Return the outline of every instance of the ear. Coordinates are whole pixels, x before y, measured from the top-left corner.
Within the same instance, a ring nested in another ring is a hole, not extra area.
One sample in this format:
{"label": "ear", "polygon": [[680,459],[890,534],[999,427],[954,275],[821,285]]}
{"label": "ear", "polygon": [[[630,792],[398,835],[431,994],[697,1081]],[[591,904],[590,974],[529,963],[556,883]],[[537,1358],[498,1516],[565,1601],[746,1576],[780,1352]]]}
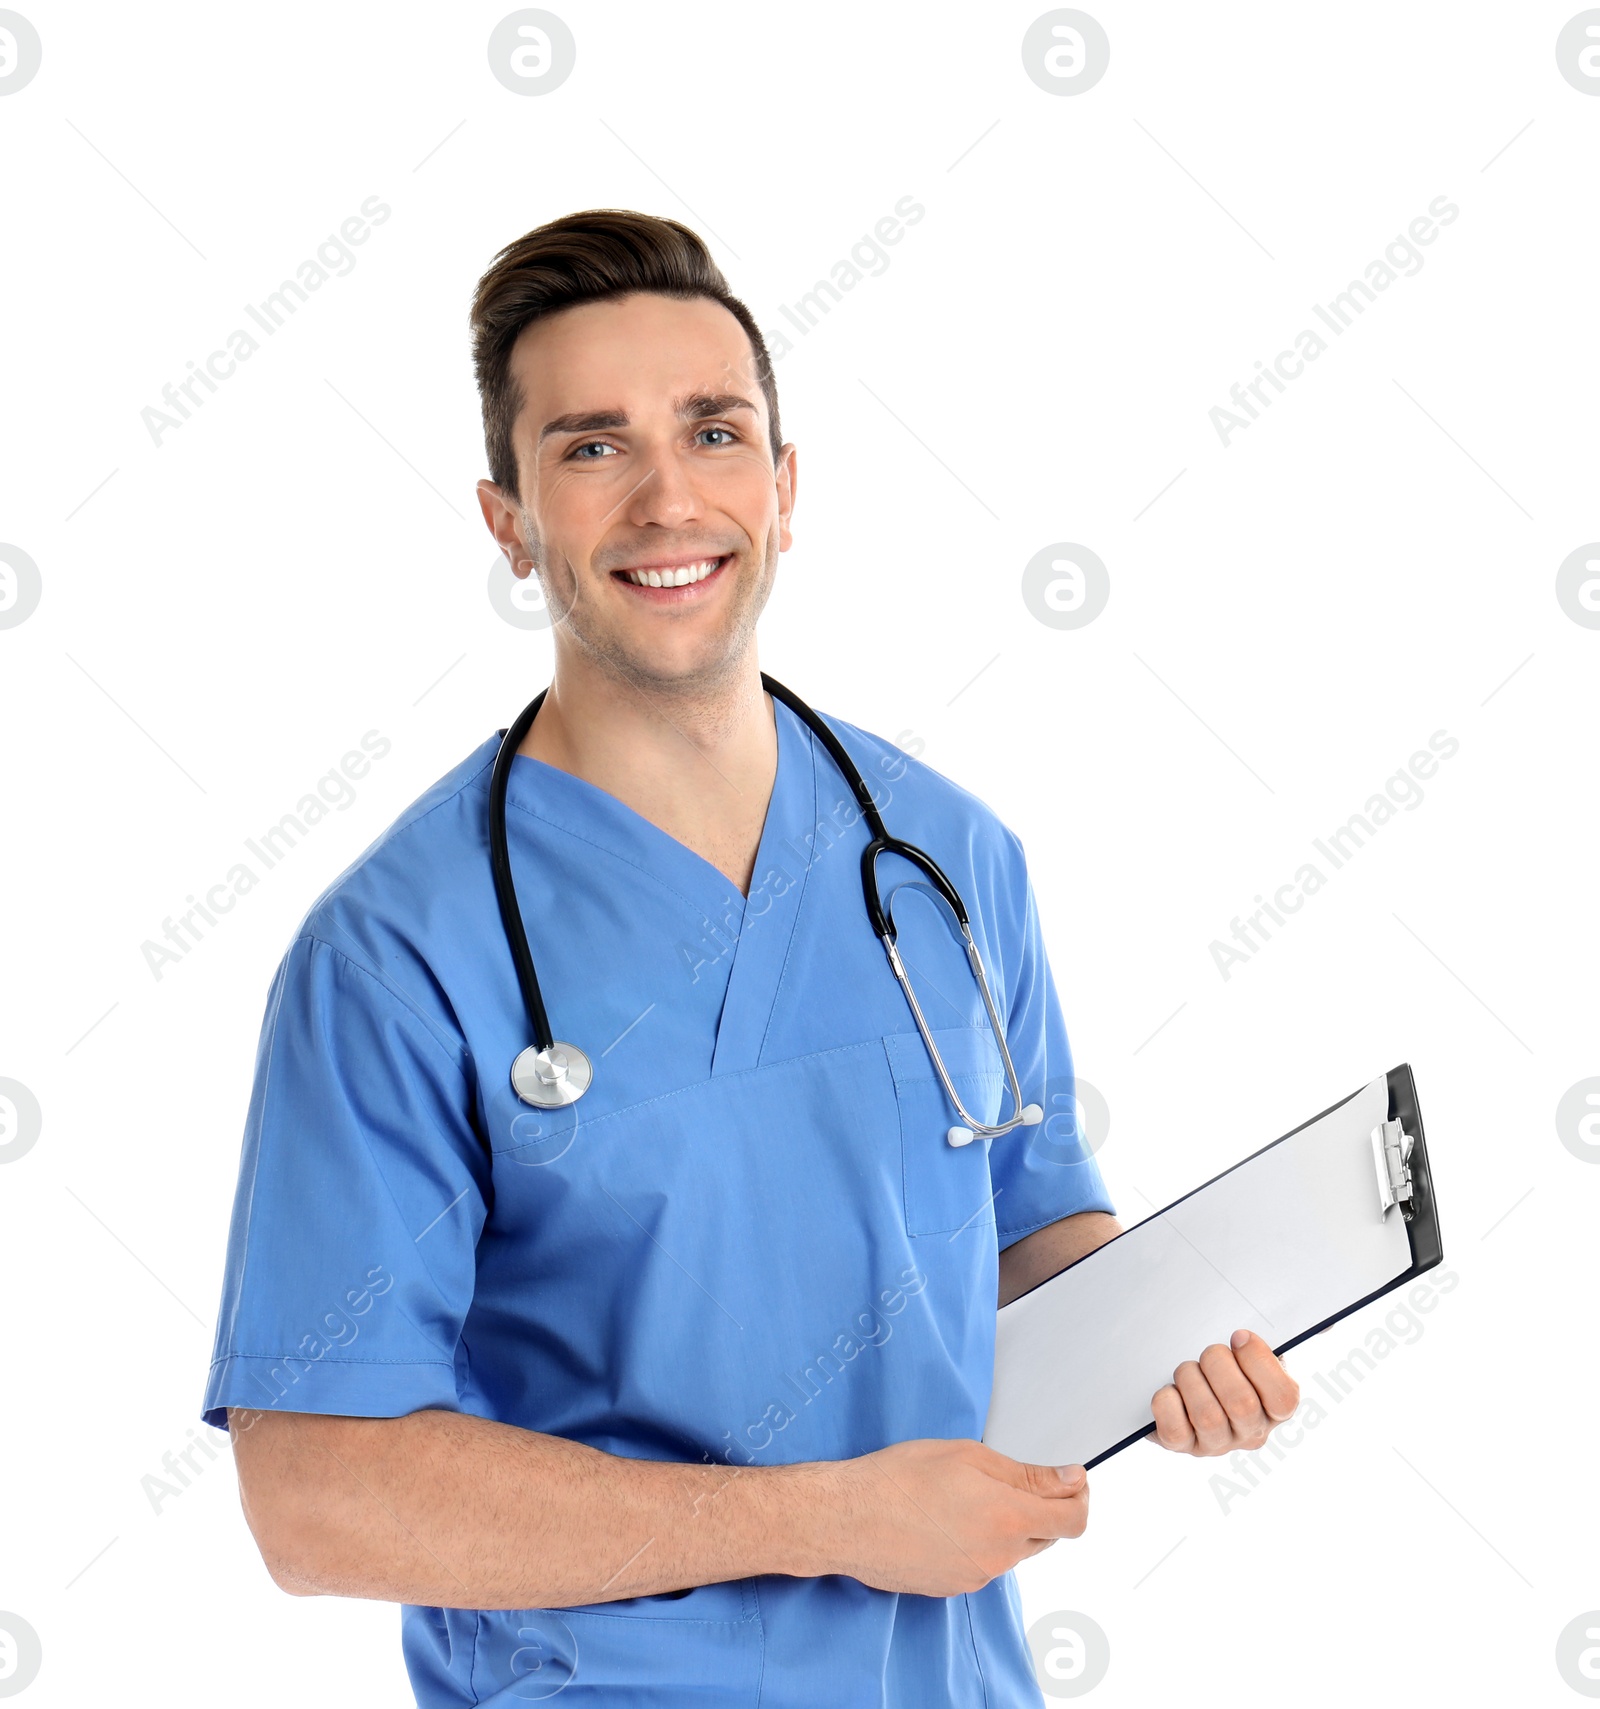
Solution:
{"label": "ear", "polygon": [[775,475],[779,504],[779,539],[780,551],[788,551],[793,544],[790,522],[797,494],[798,475],[796,446],[791,442],[782,447]]}
{"label": "ear", "polygon": [[486,525],[510,564],[514,575],[524,579],[534,568],[533,558],[522,537],[520,503],[513,499],[508,499],[501,488],[491,480],[485,479],[477,483],[476,491]]}

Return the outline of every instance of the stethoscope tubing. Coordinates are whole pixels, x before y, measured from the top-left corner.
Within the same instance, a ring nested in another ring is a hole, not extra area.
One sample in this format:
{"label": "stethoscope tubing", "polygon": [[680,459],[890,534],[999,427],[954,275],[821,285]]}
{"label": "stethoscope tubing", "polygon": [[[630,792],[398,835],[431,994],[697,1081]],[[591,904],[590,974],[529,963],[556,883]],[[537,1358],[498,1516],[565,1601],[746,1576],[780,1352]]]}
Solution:
{"label": "stethoscope tubing", "polygon": [[489,808],[489,853],[497,901],[534,1042],[540,1051],[548,1051],[555,1042],[546,1011],[511,872],[506,822],[506,795],[512,763],[549,691],[542,689],[503,733],[491,777]]}
{"label": "stethoscope tubing", "polygon": [[[943,1087],[966,1127],[951,1130],[952,1143],[966,1129],[966,1137],[992,1138],[1040,1120],[1039,1106],[1023,1104],[1017,1075],[960,894],[929,853],[889,834],[868,784],[833,731],[807,703],[764,671],[760,679],[765,690],[795,713],[822,744],[849,787],[872,834],[861,855],[861,878],[868,919],[883,945],[892,971],[900,984]],[[955,1088],[898,953],[894,923],[881,898],[876,877],[877,860],[885,853],[897,854],[918,868],[953,912],[1000,1052],[1014,1112],[1005,1123],[983,1124],[970,1115]],[[570,1103],[587,1087],[592,1069],[580,1050],[557,1042],[545,1007],[512,876],[506,825],[506,795],[513,761],[547,695],[544,688],[502,734],[491,776],[489,807],[490,862],[498,906],[534,1043],[517,1057],[512,1079],[525,1102]],[[582,1083],[568,1094],[529,1097],[525,1089],[535,1072],[547,1088],[566,1076],[567,1061],[565,1052],[582,1065]]]}

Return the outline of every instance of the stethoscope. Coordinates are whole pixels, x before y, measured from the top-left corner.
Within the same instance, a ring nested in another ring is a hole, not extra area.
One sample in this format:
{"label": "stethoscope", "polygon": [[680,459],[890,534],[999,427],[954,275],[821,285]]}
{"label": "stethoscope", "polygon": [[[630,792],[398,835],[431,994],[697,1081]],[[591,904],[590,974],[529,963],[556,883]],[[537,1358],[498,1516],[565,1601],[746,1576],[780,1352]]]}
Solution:
{"label": "stethoscope", "polygon": [[[866,911],[902,988],[941,1083],[965,1125],[951,1127],[946,1135],[952,1146],[1000,1136],[1020,1125],[1035,1125],[1044,1118],[1040,1105],[1022,1103],[1019,1083],[961,895],[930,855],[888,833],[866,783],[834,733],[807,704],[764,672],[760,679],[767,692],[790,708],[820,740],[851,789],[873,836],[860,859]],[[896,946],[892,907],[885,909],[878,890],[875,862],[885,852],[895,853],[919,868],[951,911],[1002,1058],[1014,1114],[998,1125],[979,1122],[965,1107],[935,1043]],[[528,1105],[553,1109],[576,1103],[593,1083],[593,1063],[577,1045],[556,1040],[549,1024],[512,879],[506,833],[506,793],[513,760],[549,690],[542,690],[502,735],[491,778],[489,818],[490,857],[499,909],[535,1043],[520,1051],[511,1066],[511,1082],[518,1097]]]}

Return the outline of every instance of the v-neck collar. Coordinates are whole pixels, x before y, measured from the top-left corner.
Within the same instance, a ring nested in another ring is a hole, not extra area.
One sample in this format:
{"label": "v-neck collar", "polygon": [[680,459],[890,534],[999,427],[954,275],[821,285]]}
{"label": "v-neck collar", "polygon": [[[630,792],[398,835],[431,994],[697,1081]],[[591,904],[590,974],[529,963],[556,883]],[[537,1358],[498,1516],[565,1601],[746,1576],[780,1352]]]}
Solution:
{"label": "v-neck collar", "polygon": [[[630,865],[721,929],[740,930],[748,902],[731,878],[704,857],[601,787],[534,757],[520,753],[514,757],[507,786],[507,803]],[[815,829],[816,755],[810,733],[785,705],[773,701],[778,747],[777,765],[751,881],[751,896],[758,896],[764,873],[774,865],[777,848],[786,840]]]}
{"label": "v-neck collar", "polygon": [[739,925],[711,1066],[712,1077],[760,1066],[808,881],[819,816],[818,743],[796,714],[780,702],[774,702],[780,737],[779,772],[759,843],[748,897],[740,899]]}

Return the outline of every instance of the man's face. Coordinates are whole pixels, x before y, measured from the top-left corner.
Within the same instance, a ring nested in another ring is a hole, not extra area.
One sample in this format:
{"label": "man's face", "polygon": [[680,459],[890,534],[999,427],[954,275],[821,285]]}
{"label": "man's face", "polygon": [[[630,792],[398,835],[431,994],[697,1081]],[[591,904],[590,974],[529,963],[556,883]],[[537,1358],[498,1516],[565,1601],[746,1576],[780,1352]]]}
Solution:
{"label": "man's face", "polygon": [[664,686],[714,681],[743,658],[775,577],[778,554],[792,544],[788,526],[795,485],[794,448],[786,445],[774,470],[767,411],[747,337],[734,316],[714,301],[643,294],[577,306],[535,322],[519,337],[511,358],[524,403],[513,433],[522,501],[484,481],[478,488],[486,519],[522,576],[532,559],[557,622],[557,645],[574,645],[598,664],[641,684]]}

